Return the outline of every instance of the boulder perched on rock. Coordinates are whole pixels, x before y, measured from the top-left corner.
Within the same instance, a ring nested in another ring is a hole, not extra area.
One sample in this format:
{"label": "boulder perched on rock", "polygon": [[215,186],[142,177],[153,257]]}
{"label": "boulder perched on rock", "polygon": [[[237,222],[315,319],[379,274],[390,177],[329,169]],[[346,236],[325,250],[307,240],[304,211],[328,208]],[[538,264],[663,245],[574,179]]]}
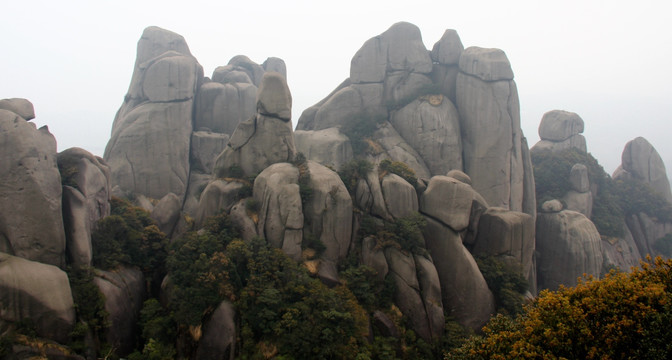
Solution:
{"label": "boulder perched on rock", "polygon": [[28,122],[16,113],[0,109],[0,189],[0,251],[31,260],[58,266],[64,266],[66,245],[62,212],[62,193],[61,178],[57,164],[56,141],[46,126],[37,129],[34,123]]}
{"label": "boulder perched on rock", "polygon": [[672,193],[664,164],[659,154],[653,146],[644,137],[637,137],[626,144],[622,154],[622,162],[619,168],[614,172],[614,179],[622,178],[640,181],[649,185],[660,195],[665,198],[668,202],[672,202]]}
{"label": "boulder perched on rock", "polygon": [[464,171],[472,178],[472,187],[485,198],[490,205],[507,208],[516,211],[522,211],[524,199],[523,137],[520,125],[520,117],[518,95],[510,64],[502,50],[471,47],[463,51],[459,63],[460,72],[457,78],[456,98],[459,111],[462,136]]}
{"label": "boulder perched on rock", "polygon": [[257,96],[257,112],[255,116],[239,124],[232,136],[226,148],[217,158],[214,172],[216,177],[230,176],[233,168],[240,168],[245,176],[257,174],[273,163],[292,161],[296,153],[292,131],[291,116],[291,95],[285,79],[281,74],[269,72],[263,75]]}
{"label": "boulder perched on rock", "polygon": [[32,319],[38,336],[61,342],[66,342],[75,322],[75,310],[68,277],[65,272],[54,266],[28,260],[0,252],[0,333],[4,333],[11,324],[26,319]]}
{"label": "boulder perched on rock", "polygon": [[21,98],[13,98],[9,99],[0,99],[0,109],[7,110],[16,114],[23,118],[25,120],[31,120],[35,118],[35,113],[33,105],[29,100]]}
{"label": "boulder perched on rock", "polygon": [[136,63],[128,93],[114,120],[111,138],[105,150],[105,159],[112,170],[111,177],[112,186],[119,185],[123,190],[144,195],[155,199],[159,199],[171,192],[182,198],[186,192],[190,168],[189,161],[193,106],[195,94],[203,77],[203,69],[191,54],[182,36],[156,27],[150,27],[145,30],[138,44]]}
{"label": "boulder perched on rock", "polygon": [[420,204],[420,211],[424,214],[433,218],[439,221],[445,225],[458,232],[466,229],[469,224],[475,192],[470,186],[451,177],[443,176],[434,176],[430,180],[426,190],[422,193]]}
{"label": "boulder perched on rock", "polygon": [[541,121],[538,132],[541,140],[532,147],[534,151],[548,149],[552,151],[559,151],[571,148],[576,148],[584,152],[587,152],[586,141],[582,134],[584,130],[584,122],[578,114],[562,110],[553,110],[544,114]]}
{"label": "boulder perched on rock", "polygon": [[585,274],[596,276],[601,274],[603,263],[603,255],[601,238],[594,224],[583,214],[568,210],[557,211],[551,206],[543,205],[542,212],[538,214],[536,225],[537,233],[536,249],[538,256],[537,260],[538,264],[537,271],[539,289],[557,289],[559,285],[572,286],[577,285],[577,279]]}
{"label": "boulder perched on rock", "polygon": [[106,331],[107,342],[115,348],[116,353],[123,356],[133,352],[138,334],[136,326],[139,319],[141,309],[146,296],[145,289],[145,278],[140,270],[127,268],[120,268],[113,272],[97,270],[94,282],[101,292],[105,299],[105,309],[109,314],[110,327]]}

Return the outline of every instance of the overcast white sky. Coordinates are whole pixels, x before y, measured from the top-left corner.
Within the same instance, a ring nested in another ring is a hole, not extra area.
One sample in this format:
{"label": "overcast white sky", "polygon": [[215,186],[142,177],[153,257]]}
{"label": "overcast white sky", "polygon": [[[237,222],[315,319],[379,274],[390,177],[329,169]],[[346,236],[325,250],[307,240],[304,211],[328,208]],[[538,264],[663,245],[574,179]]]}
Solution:
{"label": "overcast white sky", "polygon": [[538,139],[537,128],[542,115],[548,110],[561,109],[578,113],[585,120],[588,148],[610,174],[619,164],[623,145],[636,136],[644,136],[655,146],[665,161],[668,171],[672,169],[672,5],[665,1],[452,1],[448,0],[426,1],[291,1],[227,1],[148,1],[136,0],[40,1],[3,1],[0,26],[0,98],[24,97],[35,105],[37,126],[46,124],[57,139],[59,152],[75,145],[101,156],[109,138],[112,122],[130,83],[137,42],[146,26],[155,25],[182,34],[208,77],[217,66],[224,65],[235,55],[244,54],[260,64],[269,56],[284,58],[288,69],[288,82],[294,98],[293,117],[295,123],[303,110],[322,99],[349,75],[350,59],[366,40],[383,32],[397,21],[408,21],[420,27],[426,47],[430,50],[446,29],[456,29],[465,46],[495,47],[504,50],[512,64],[520,96],[522,127],[531,147]]}

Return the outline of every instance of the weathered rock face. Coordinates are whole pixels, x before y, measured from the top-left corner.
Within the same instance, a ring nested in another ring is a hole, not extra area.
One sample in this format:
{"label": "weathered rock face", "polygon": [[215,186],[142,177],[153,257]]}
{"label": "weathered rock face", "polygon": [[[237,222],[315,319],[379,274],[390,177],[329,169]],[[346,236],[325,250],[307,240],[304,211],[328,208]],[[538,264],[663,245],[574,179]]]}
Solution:
{"label": "weathered rock face", "polygon": [[208,183],[206,188],[202,192],[195,218],[197,227],[201,226],[208,217],[211,217],[216,215],[223,211],[229,212],[233,205],[237,203],[239,199],[239,194],[244,185],[242,183],[235,181],[227,181],[218,179]]}
{"label": "weathered rock face", "polygon": [[480,329],[488,320],[494,312],[494,298],[487,285],[473,257],[463,245],[459,234],[448,227],[431,218],[427,218],[427,225],[423,231],[428,250],[435,262],[436,269],[440,280],[443,304],[448,314],[454,317],[460,324],[474,330]]}
{"label": "weathered rock face", "polygon": [[63,215],[67,244],[67,250],[68,262],[74,265],[91,265],[92,254],[91,243],[91,234],[98,220],[110,215],[110,170],[104,160],[91,154],[87,151],[79,148],[70,148],[58,154],[57,160],[65,185],[63,189]]}
{"label": "weathered rock face", "polygon": [[326,249],[322,257],[326,261],[330,261],[335,264],[346,257],[349,249],[352,233],[352,217],[353,209],[352,200],[345,186],[339,176],[333,171],[313,161],[306,161],[309,178],[308,186],[313,190],[310,197],[305,203],[304,213],[305,221],[304,231],[308,232],[320,240],[325,245]]}
{"label": "weathered rock face", "polygon": [[304,216],[299,188],[299,169],[290,163],[278,163],[268,167],[258,175],[254,183],[253,192],[254,200],[260,205],[259,220],[257,224],[257,233],[266,239],[269,244],[284,251],[290,257],[297,261],[301,259],[301,245],[303,237]]}
{"label": "weathered rock face", "polygon": [[[517,89],[509,62],[503,51],[496,49],[487,49],[472,47],[462,53],[459,64],[460,72],[457,78],[457,106],[459,110],[464,160],[464,171],[472,178],[472,187],[485,198],[490,205],[507,208],[516,211],[522,211],[524,198],[522,132],[520,128],[520,119]],[[512,134],[510,137],[502,134]]]}
{"label": "weathered rock face", "polygon": [[257,87],[250,83],[250,80],[246,74],[244,79],[236,78],[224,78],[219,81],[226,81],[225,83],[215,82],[204,83],[200,88],[197,96],[196,111],[194,126],[197,129],[208,129],[213,132],[219,133],[232,134],[238,124],[247,119],[255,113]]}
{"label": "weathered rock face", "polygon": [[3,184],[0,193],[0,251],[31,260],[58,266],[64,266],[66,244],[62,212],[62,197],[61,178],[57,165],[56,141],[46,126],[39,129],[32,123],[28,122],[16,113],[0,109],[0,183]]}
{"label": "weathered rock face", "polygon": [[236,342],[236,316],[234,306],[230,303],[224,300],[215,310],[203,329],[203,334],[199,342],[195,358],[201,360],[231,360],[235,358]]}
{"label": "weathered rock face", "polygon": [[161,198],[171,192],[182,198],[187,188],[189,170],[189,159],[193,106],[196,91],[203,77],[202,68],[191,54],[185,41],[180,35],[155,27],[146,28],[138,44],[137,58],[133,76],[128,93],[114,121],[111,138],[106,148],[105,159],[112,170],[111,179],[112,185],[119,185],[122,189],[157,199]]}
{"label": "weathered rock face", "polygon": [[432,338],[437,339],[442,336],[445,326],[445,320],[443,308],[440,282],[436,268],[432,261],[424,256],[414,255],[413,257],[415,262],[418,281],[422,298],[427,315],[429,328]]}
{"label": "weathered rock face", "polygon": [[290,120],[291,114],[291,95],[285,79],[281,74],[269,72],[263,75],[257,96],[257,115],[239,124],[232,136],[226,148],[217,158],[214,172],[217,177],[230,175],[232,167],[241,168],[245,176],[256,174],[263,170],[271,164],[293,160],[296,153]]}
{"label": "weathered rock face", "polygon": [[622,164],[614,174],[614,179],[623,178],[637,180],[645,183],[649,185],[669,202],[672,202],[672,193],[664,164],[660,156],[653,146],[643,137],[639,137],[627,143],[622,154]]}
{"label": "weathered rock face", "polygon": [[137,330],[135,325],[139,319],[139,314],[146,296],[145,291],[145,279],[141,271],[136,269],[121,268],[113,272],[97,270],[94,279],[94,283],[105,297],[105,309],[109,314],[110,325],[106,334],[107,342],[116,349],[116,353],[122,356],[131,353],[136,346]]}
{"label": "weathered rock face", "polygon": [[38,336],[65,343],[69,338],[69,334],[75,323],[75,310],[67,274],[55,266],[27,260],[0,252],[0,332],[4,333],[10,324],[25,319],[30,319],[34,322]]}
{"label": "weathered rock face", "polygon": [[444,33],[441,39],[434,45],[430,55],[433,61],[432,80],[441,87],[442,93],[446,95],[454,104],[456,100],[456,81],[457,79],[459,59],[464,47],[456,31],[448,28]]}
{"label": "weathered rock face", "polygon": [[578,278],[586,274],[596,276],[601,274],[603,262],[603,253],[600,235],[592,222],[582,214],[574,211],[566,210],[555,211],[557,206],[542,206],[542,212],[538,214],[536,225],[537,233],[536,247],[538,256],[537,272],[539,289],[548,289],[555,290],[561,284],[568,286],[576,286]]}
{"label": "weathered rock face", "polygon": [[294,132],[294,137],[297,151],[302,153],[308,158],[335,169],[340,169],[342,165],[353,159],[353,150],[348,138],[340,132],[337,127],[322,130],[312,131],[308,131],[298,130]]}
{"label": "weathered rock face", "polygon": [[544,114],[541,121],[538,132],[541,140],[533,146],[532,150],[536,151],[546,149],[553,151],[559,151],[571,148],[576,148],[584,152],[587,151],[586,141],[582,134],[584,130],[584,122],[580,116],[575,113],[561,110],[553,110]]}
{"label": "weathered rock face", "polygon": [[440,95],[433,95],[424,101],[416,100],[392,114],[390,122],[409,145],[415,149],[425,162],[431,174],[444,174],[453,169],[462,169],[462,151],[459,118],[458,113],[452,102]]}
{"label": "weathered rock face", "polygon": [[414,187],[401,177],[395,174],[386,174],[381,181],[381,188],[389,214],[393,217],[397,219],[411,216],[418,211],[418,198]]}

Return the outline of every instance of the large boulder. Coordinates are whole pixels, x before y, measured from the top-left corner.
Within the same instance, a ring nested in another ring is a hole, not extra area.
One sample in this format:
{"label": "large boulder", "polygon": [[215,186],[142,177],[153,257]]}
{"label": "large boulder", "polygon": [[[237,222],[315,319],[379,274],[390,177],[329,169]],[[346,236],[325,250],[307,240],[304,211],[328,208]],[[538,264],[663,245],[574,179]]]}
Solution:
{"label": "large boulder", "polygon": [[155,199],[159,199],[171,192],[182,198],[186,192],[189,172],[190,137],[192,130],[192,118],[195,93],[203,79],[203,69],[191,54],[184,39],[179,35],[157,27],[150,27],[145,30],[138,44],[136,63],[128,93],[114,120],[111,137],[106,148],[104,157],[112,170],[111,178],[112,186],[118,185],[124,191],[141,194]]}
{"label": "large boulder", "polygon": [[376,148],[373,154],[369,153],[368,157],[371,162],[377,164],[386,159],[401,162],[409,166],[414,172],[417,177],[422,178],[427,178],[431,176],[426,164],[422,158],[413,147],[408,144],[399,134],[393,126],[388,122],[384,122],[375,132],[370,140]]}
{"label": "large boulder", "polygon": [[[322,256],[322,263],[320,267],[320,276],[325,271],[331,270],[340,261],[345,259],[348,253],[352,236],[352,219],[353,209],[352,200],[345,186],[337,173],[312,160],[298,166],[305,172],[302,176],[309,176],[308,181],[303,184],[313,190],[308,199],[304,200],[305,204],[303,210],[304,232],[320,240],[326,248]],[[333,278],[335,274],[327,274],[329,278]]]}
{"label": "large boulder", "polygon": [[614,174],[614,178],[629,178],[643,182],[651,186],[657,192],[669,202],[672,202],[672,193],[664,164],[659,154],[653,146],[644,137],[637,137],[626,144],[622,154],[622,164]]}
{"label": "large boulder", "polygon": [[57,164],[56,141],[46,126],[37,129],[34,123],[28,122],[16,113],[0,109],[0,182],[2,186],[0,190],[0,251],[31,260],[58,266],[64,266],[66,244],[62,211],[62,195],[61,178]]}
{"label": "large boulder", "polygon": [[498,49],[487,49],[471,47],[464,50],[460,58],[456,92],[456,105],[459,110],[463,152],[464,170],[471,178],[473,188],[487,200],[490,205],[501,207],[516,211],[522,211],[524,178],[522,137],[518,96],[517,90],[510,64],[504,52]]}
{"label": "large boulder", "polygon": [[600,276],[603,265],[603,253],[600,235],[592,222],[584,215],[575,211],[565,210],[557,211],[557,207],[544,206],[538,215],[536,223],[537,235],[536,241],[538,286],[540,290],[545,289],[556,290],[560,285],[575,286],[578,278],[585,274],[596,276]]}
{"label": "large boulder", "polygon": [[456,102],[456,81],[459,70],[458,66],[460,57],[464,48],[460,38],[456,31],[452,29],[448,29],[444,33],[440,40],[434,45],[430,54],[433,62],[432,79],[434,83],[439,85],[443,94],[445,94],[451,101]]}
{"label": "large boulder", "polygon": [[26,120],[31,120],[35,118],[35,113],[33,105],[29,100],[21,98],[12,98],[8,99],[0,99],[0,109],[7,110],[16,114]]}
{"label": "large boulder", "polygon": [[430,217],[426,217],[427,225],[423,230],[423,234],[427,248],[434,262],[441,286],[443,305],[448,315],[455,318],[458,323],[477,332],[489,320],[495,309],[494,298],[473,257],[463,245],[459,234],[448,227]]}
{"label": "large boulder", "polygon": [[58,164],[64,184],[63,191],[63,215],[67,245],[68,262],[76,266],[85,265],[91,265],[92,254],[91,243],[91,233],[99,220],[109,215],[111,210],[109,200],[111,195],[110,190],[110,170],[104,160],[91,154],[87,151],[79,148],[70,148],[58,154]]}
{"label": "large boulder", "polygon": [[257,112],[255,116],[240,123],[234,132],[226,148],[218,157],[215,164],[215,176],[220,177],[230,175],[232,168],[236,167],[240,168],[245,176],[257,174],[273,163],[292,161],[296,153],[290,118],[291,114],[291,95],[285,79],[281,74],[269,72],[264,74],[257,95]]}
{"label": "large boulder", "polygon": [[541,140],[532,147],[534,151],[547,149],[555,152],[572,148],[576,148],[586,153],[587,149],[585,137],[581,134],[584,130],[584,122],[578,114],[572,112],[561,110],[553,110],[543,114],[538,131]]}
{"label": "large boulder", "polygon": [[11,324],[26,319],[31,319],[39,336],[63,343],[69,341],[69,334],[75,324],[75,310],[68,277],[66,273],[54,266],[28,260],[0,252],[0,333],[4,334]]}
{"label": "large boulder", "polygon": [[471,216],[472,204],[475,198],[475,192],[469,185],[447,176],[434,176],[430,180],[426,190],[422,194],[420,204],[420,212],[435,219],[454,230],[459,232],[467,228],[469,224]]}
{"label": "large boulder", "polygon": [[232,207],[237,203],[240,198],[240,193],[245,185],[239,181],[228,181],[220,179],[216,179],[208,183],[200,196],[197,211],[195,217],[195,223],[197,227],[203,225],[206,219],[224,212],[229,212]]}
{"label": "large boulder", "polygon": [[418,198],[414,187],[401,177],[395,174],[386,174],[381,181],[381,188],[389,214],[396,219],[401,218],[408,217],[414,214],[418,211]]}
{"label": "large boulder", "polygon": [[97,270],[94,279],[94,283],[105,298],[105,309],[109,314],[110,327],[106,331],[107,342],[116,349],[116,353],[122,356],[130,353],[135,349],[138,330],[136,326],[138,322],[141,308],[146,297],[145,286],[145,279],[140,269],[120,268],[113,272]]}
{"label": "large boulder", "polygon": [[253,193],[254,199],[259,205],[259,217],[257,225],[257,233],[266,239],[269,244],[276,248],[280,248],[290,257],[297,261],[301,259],[301,244],[303,239],[304,217],[299,185],[299,169],[290,163],[277,163],[268,167],[258,175],[254,182]]}

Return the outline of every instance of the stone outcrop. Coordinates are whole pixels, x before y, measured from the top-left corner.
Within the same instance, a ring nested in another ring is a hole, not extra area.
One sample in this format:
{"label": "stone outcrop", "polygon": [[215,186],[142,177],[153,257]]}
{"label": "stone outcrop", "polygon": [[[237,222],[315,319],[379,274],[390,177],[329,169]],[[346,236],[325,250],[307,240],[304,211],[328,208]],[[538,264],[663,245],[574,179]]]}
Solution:
{"label": "stone outcrop", "polygon": [[587,151],[586,141],[583,135],[584,127],[584,122],[582,118],[575,113],[562,110],[553,110],[544,114],[541,121],[538,132],[541,140],[533,146],[532,151],[547,149],[554,151],[559,151],[571,148],[575,148],[585,152]]}
{"label": "stone outcrop", "polygon": [[337,170],[353,158],[353,150],[348,138],[336,127],[322,130],[312,131],[308,131],[298,130],[294,132],[294,137],[297,151],[302,152],[306,157],[310,159]]}
{"label": "stone outcrop", "polygon": [[138,43],[137,58],[130,86],[124,101],[114,120],[111,137],[106,148],[104,157],[112,170],[111,175],[112,186],[119,185],[123,190],[159,199],[171,192],[182,198],[186,192],[190,168],[189,161],[193,106],[195,95],[203,76],[202,68],[191,54],[184,38],[177,34],[155,27],[146,28]]}
{"label": "stone outcrop", "polygon": [[269,72],[263,75],[257,95],[257,111],[256,115],[238,125],[225,149],[216,160],[214,173],[216,177],[230,176],[233,168],[240,168],[245,176],[257,174],[273,163],[292,161],[296,153],[292,131],[291,116],[291,95],[285,79],[281,74]]}
{"label": "stone outcrop", "polygon": [[46,126],[37,129],[34,123],[27,121],[16,113],[0,108],[0,182],[3,186],[0,190],[0,251],[27,259],[61,267],[65,264],[65,248],[66,244],[62,211],[62,195],[61,178],[57,164],[56,141]]}
{"label": "stone outcrop", "polygon": [[537,261],[538,288],[556,290],[559,285],[572,286],[577,285],[577,279],[585,274],[597,276],[601,274],[603,262],[602,240],[595,226],[587,217],[580,213],[568,210],[562,210],[562,205],[556,200],[544,204],[536,220],[537,237],[536,248],[538,256]]}
{"label": "stone outcrop", "polygon": [[591,190],[587,167],[582,164],[575,164],[570,171],[569,177],[569,181],[571,185],[571,189],[566,193],[562,199],[567,210],[571,210],[579,212],[590,218],[592,213],[593,201],[593,195]]}
{"label": "stone outcrop", "polygon": [[672,202],[672,193],[664,164],[661,157],[656,150],[647,140],[642,137],[637,137],[626,144],[622,156],[622,162],[618,169],[614,172],[613,177],[617,179],[621,178],[639,181],[649,185],[661,196],[665,198],[668,202]]}
{"label": "stone outcrop", "polygon": [[75,323],[75,310],[67,274],[55,266],[40,263],[13,256],[0,252],[0,333],[4,333],[13,323],[26,319],[32,319],[38,336],[61,342],[66,342]]}

